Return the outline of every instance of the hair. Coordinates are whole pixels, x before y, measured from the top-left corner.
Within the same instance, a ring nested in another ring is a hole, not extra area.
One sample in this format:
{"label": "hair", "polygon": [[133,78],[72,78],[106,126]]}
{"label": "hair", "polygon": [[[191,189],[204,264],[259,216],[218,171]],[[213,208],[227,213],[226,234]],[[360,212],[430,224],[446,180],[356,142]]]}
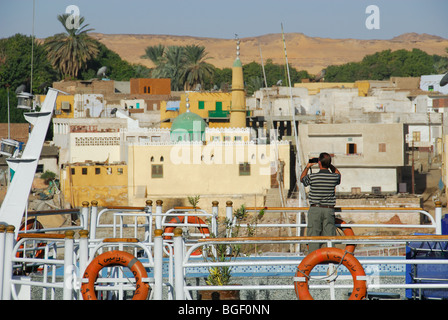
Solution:
{"label": "hair", "polygon": [[331,163],[331,158],[330,154],[326,153],[321,153],[319,156],[319,162],[320,162],[322,167],[328,169],[330,167]]}

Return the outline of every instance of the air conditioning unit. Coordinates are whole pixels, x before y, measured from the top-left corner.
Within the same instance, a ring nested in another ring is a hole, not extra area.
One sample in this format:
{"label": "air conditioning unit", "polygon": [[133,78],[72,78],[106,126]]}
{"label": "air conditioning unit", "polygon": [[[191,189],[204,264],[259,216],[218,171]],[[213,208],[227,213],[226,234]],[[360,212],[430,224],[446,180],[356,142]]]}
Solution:
{"label": "air conditioning unit", "polygon": [[61,108],[62,110],[67,112],[70,111],[70,102],[66,101],[62,101],[61,104]]}

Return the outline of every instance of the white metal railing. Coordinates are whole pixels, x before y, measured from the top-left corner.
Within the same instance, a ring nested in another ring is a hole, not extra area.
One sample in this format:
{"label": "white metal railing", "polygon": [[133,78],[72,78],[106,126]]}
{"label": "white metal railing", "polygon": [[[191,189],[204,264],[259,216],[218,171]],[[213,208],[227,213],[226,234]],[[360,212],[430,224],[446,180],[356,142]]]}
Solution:
{"label": "white metal railing", "polygon": [[[287,285],[230,285],[220,286],[198,285],[186,285],[187,268],[207,267],[206,268],[225,266],[229,267],[262,265],[279,266],[291,265],[298,266],[304,257],[299,257],[295,260],[287,259],[282,260],[280,259],[270,260],[253,258],[255,259],[248,261],[238,261],[238,260],[223,262],[210,261],[206,259],[200,261],[196,259],[190,259],[191,253],[201,247],[217,245],[217,243],[224,244],[277,244],[281,243],[286,244],[308,244],[312,242],[326,243],[330,248],[336,244],[385,244],[408,243],[412,241],[433,241],[448,242],[448,236],[435,236],[431,235],[423,236],[382,236],[372,237],[368,236],[338,237],[293,237],[271,238],[261,238],[205,239],[194,245],[187,250],[180,232],[175,237],[174,247],[175,257],[184,252],[183,260],[175,258],[175,285],[176,299],[182,300],[191,298],[190,292],[200,290],[294,290],[294,281],[291,277],[291,284]],[[424,283],[392,284],[375,282],[372,277],[367,276],[368,289],[418,289],[422,288],[429,289],[448,289],[448,282],[434,283]],[[421,264],[448,265],[448,259],[414,259],[410,260],[395,258],[397,259],[386,259],[382,258],[372,259],[361,259],[358,260],[362,265],[387,264],[399,265],[406,264],[416,265]],[[328,283],[323,285],[315,284],[308,285],[310,289],[325,289],[330,290],[331,297],[334,298],[336,289],[347,289],[353,286],[346,284],[340,284]]]}
{"label": "white metal railing", "polygon": [[[436,206],[435,211],[435,218],[430,213],[419,208],[387,207],[368,208],[356,207],[348,207],[336,208],[338,214],[339,213],[350,212],[360,214],[369,214],[373,213],[390,214],[392,216],[398,213],[420,214],[426,217],[430,223],[428,224],[404,224],[374,223],[376,222],[362,224],[356,223],[345,223],[342,227],[347,228],[361,227],[364,228],[389,228],[412,229],[425,229],[437,234],[441,234],[442,229],[441,225],[442,217],[442,206]],[[299,236],[303,235],[303,231],[307,226],[306,221],[309,208],[307,207],[280,208],[276,207],[271,208],[267,207],[250,207],[245,209],[248,212],[260,212],[261,209],[266,213],[282,213],[295,215],[295,223],[275,223],[265,224],[259,223],[251,224],[250,227],[255,228],[270,228],[274,227],[279,228],[296,228],[295,236]],[[233,209],[230,207],[226,214],[227,219],[235,219],[232,215]],[[249,225],[241,222],[240,226],[246,229]],[[302,222],[302,215],[305,215],[305,221]],[[336,226],[341,227],[338,223]]]}
{"label": "white metal railing", "polygon": [[[62,290],[64,299],[80,299],[79,286],[81,285],[83,272],[94,256],[105,248],[130,249],[143,261],[145,268],[153,269],[153,277],[149,280],[153,289],[151,299],[163,299],[162,288],[168,288],[167,299],[189,299],[191,290],[216,289],[210,286],[185,286],[186,268],[227,265],[232,266],[240,266],[257,264],[266,265],[298,265],[302,257],[297,256],[297,260],[251,261],[214,262],[206,261],[200,256],[190,257],[199,248],[214,245],[216,239],[206,239],[202,233],[187,237],[185,231],[176,237],[174,232],[166,233],[165,236],[174,236],[169,240],[163,239],[163,230],[167,227],[182,229],[189,227],[203,227],[202,223],[188,223],[187,219],[180,223],[171,221],[173,216],[198,216],[208,223],[210,232],[218,235],[218,203],[213,202],[212,213],[208,213],[204,210],[185,207],[162,211],[162,201],[157,200],[155,213],[150,200],[145,207],[119,207],[103,209],[98,215],[96,204],[92,201],[91,208],[85,202],[80,210],[81,226],[90,226],[90,234],[85,230],[81,230],[79,239],[73,239],[73,230],[66,231],[66,235],[56,235],[40,234],[36,237],[29,231],[19,240],[14,239],[14,232],[6,231],[3,225],[0,228],[0,257],[4,258],[0,266],[0,299],[17,299],[16,286],[33,287],[41,287],[43,298],[55,299],[56,291]],[[367,238],[339,237],[335,239],[323,238],[297,237],[253,238],[241,240],[224,239],[229,242],[242,241],[247,244],[281,244],[298,245],[313,242],[325,242],[329,247],[338,244],[406,244],[413,237],[380,239],[373,236]],[[407,228],[428,228],[436,234],[441,234],[441,222],[442,208],[437,205],[434,217],[428,213],[417,208],[376,208],[372,210],[360,208],[341,208],[342,212],[347,211],[356,212],[361,214],[374,211],[394,214],[398,211],[425,215],[429,221],[429,225],[354,224],[345,223],[342,227]],[[307,208],[247,208],[247,212],[256,212],[262,209],[266,212],[297,214],[295,223],[252,224],[252,227],[260,228],[285,227],[296,228],[298,236],[306,225],[302,220],[302,215],[306,217]],[[13,277],[13,271],[16,265],[39,266],[43,275],[42,281]],[[403,259],[380,259],[359,260],[366,264],[378,263],[419,264],[425,263],[446,264],[445,259],[419,260],[407,261]],[[123,297],[125,291],[133,287],[125,284],[123,279],[103,279],[109,286],[97,286],[106,292],[115,290],[118,297]],[[97,239],[96,231],[101,228],[111,228],[111,234],[115,242],[110,243],[108,239]],[[291,289],[294,284],[263,287],[255,286],[240,286],[239,289]],[[122,238],[131,233],[135,238],[143,233],[143,240],[130,245]],[[381,288],[417,288],[421,284],[404,285],[382,285]],[[225,210],[226,216],[233,218],[233,204],[228,200]],[[168,264],[168,281],[163,282],[163,267]],[[28,254],[39,250],[45,252],[44,257],[34,257]],[[112,223],[100,222],[105,215],[110,215]],[[63,281],[56,277],[56,272],[62,269]],[[445,284],[432,284],[432,287],[441,287],[446,288]],[[64,253],[64,260],[58,257],[62,249]],[[222,287],[218,289],[235,289],[235,286]],[[323,288],[322,285],[313,285],[309,288]],[[330,284],[331,291],[339,287]],[[182,246],[176,244],[182,238]],[[376,288],[376,284],[372,284],[369,288]],[[125,232],[126,227],[132,231]],[[45,246],[39,246],[42,241]]]}

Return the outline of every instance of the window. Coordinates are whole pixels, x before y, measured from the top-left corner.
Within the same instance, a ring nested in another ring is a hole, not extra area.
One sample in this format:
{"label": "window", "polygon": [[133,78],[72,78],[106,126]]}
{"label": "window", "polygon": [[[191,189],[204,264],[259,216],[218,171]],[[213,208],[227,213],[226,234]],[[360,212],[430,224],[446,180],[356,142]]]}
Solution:
{"label": "window", "polygon": [[384,143],[380,143],[379,146],[379,150],[377,151],[382,152],[386,152],[386,144]]}
{"label": "window", "polygon": [[198,101],[198,109],[203,110],[205,107],[205,102],[203,101]]}
{"label": "window", "polygon": [[117,173],[118,175],[122,175],[123,173],[123,168],[117,168]]}
{"label": "window", "polygon": [[87,168],[82,168],[82,175],[87,175]]}
{"label": "window", "polygon": [[107,169],[106,167],[106,173],[109,175],[113,174],[112,173],[112,168],[108,167]]}
{"label": "window", "polygon": [[250,174],[250,164],[246,162],[244,163],[240,163],[239,166],[239,175],[242,176],[249,176]]}
{"label": "window", "polygon": [[101,168],[95,168],[95,174],[98,175],[101,173]]}
{"label": "window", "polygon": [[160,162],[164,162],[164,157],[162,155],[160,158]]}
{"label": "window", "polygon": [[71,168],[71,175],[75,175],[75,168]]}
{"label": "window", "polygon": [[413,142],[420,142],[420,131],[413,131]]}
{"label": "window", "polygon": [[151,177],[154,178],[163,178],[163,165],[152,165],[151,168]]}
{"label": "window", "polygon": [[349,154],[356,154],[357,152],[357,148],[356,144],[352,143],[348,143],[346,149],[346,153]]}

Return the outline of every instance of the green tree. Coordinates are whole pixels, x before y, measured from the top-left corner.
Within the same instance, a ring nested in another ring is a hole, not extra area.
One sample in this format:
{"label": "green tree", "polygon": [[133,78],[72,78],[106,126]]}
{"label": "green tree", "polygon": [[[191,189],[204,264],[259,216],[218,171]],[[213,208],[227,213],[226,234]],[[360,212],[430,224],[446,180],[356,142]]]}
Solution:
{"label": "green tree", "polygon": [[89,25],[84,23],[84,17],[79,17],[79,28],[76,28],[66,23],[70,17],[69,13],[56,16],[65,29],[66,33],[60,33],[46,39],[44,44],[48,52],[48,57],[54,68],[56,68],[64,78],[66,77],[77,78],[79,70],[85,66],[89,60],[93,59],[98,54],[98,47],[96,42],[88,36],[87,32],[94,30],[85,28]]}
{"label": "green tree", "polygon": [[25,85],[25,91],[30,92],[31,82],[33,87],[31,91],[34,94],[44,94],[47,87],[51,86],[53,81],[57,80],[57,74],[53,69],[47,58],[45,49],[36,41],[34,42],[33,57],[33,81],[31,81],[31,66],[32,37],[19,34],[8,38],[0,39],[0,122],[4,123],[8,121],[8,87],[9,89],[9,99],[10,123],[21,123],[26,122],[23,116],[23,109],[16,109],[17,103],[17,99],[15,91],[20,85]]}
{"label": "green tree", "polygon": [[163,56],[164,58],[165,47],[160,44],[156,46],[150,46],[146,48],[145,49],[145,54],[140,57],[143,58],[149,59],[153,62],[156,67],[165,62]]}
{"label": "green tree", "polygon": [[205,51],[205,47],[201,46],[193,45],[189,45],[184,48],[185,60],[185,64],[182,69],[181,77],[181,81],[184,85],[187,90],[195,88],[199,83],[203,89],[206,78],[210,78],[214,70],[213,66],[205,61],[208,57]]}
{"label": "green tree", "polygon": [[365,56],[360,62],[352,62],[337,66],[330,66],[326,68],[325,80],[331,82],[353,82],[359,80],[386,80],[392,77],[418,77],[425,74],[439,73],[448,63],[448,57],[443,57],[436,55],[430,55],[419,49],[414,49],[410,51],[402,49],[397,51],[386,50]]}
{"label": "green tree", "polygon": [[116,53],[108,48],[103,44],[95,40],[95,41],[99,51],[95,58],[89,61],[84,69],[80,70],[80,78],[85,80],[97,77],[97,72],[101,67],[106,66],[108,70],[106,74],[108,78],[119,81],[127,81],[132,78],[150,77],[150,69],[139,64],[132,64],[124,60]]}

